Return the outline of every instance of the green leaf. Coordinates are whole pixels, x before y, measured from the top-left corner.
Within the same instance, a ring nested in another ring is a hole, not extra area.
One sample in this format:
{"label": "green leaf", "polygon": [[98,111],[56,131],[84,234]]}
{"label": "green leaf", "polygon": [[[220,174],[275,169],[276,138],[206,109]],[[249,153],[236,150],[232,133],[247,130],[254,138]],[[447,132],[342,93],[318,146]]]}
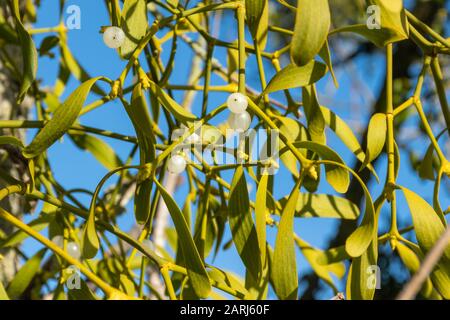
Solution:
{"label": "green leaf", "polygon": [[[412,275],[417,273],[420,267],[421,262],[419,258],[415,253],[415,252],[401,242],[396,242],[396,249],[399,256],[403,263]],[[424,296],[429,296],[432,290],[432,285],[431,281],[428,277],[422,287],[421,294]]]}
{"label": "green leaf", "polygon": [[[411,214],[417,240],[420,247],[425,253],[429,252],[440,238],[445,231],[445,226],[436,212],[426,201],[415,193],[405,187],[401,187],[407,201]],[[442,258],[445,263],[450,263],[450,246],[447,246],[445,250]]]}
{"label": "green leaf", "polygon": [[55,112],[53,117],[44,127],[27,147],[23,151],[23,155],[27,158],[34,158],[43,152],[53,144],[57,140],[62,137],[73,124],[78,117],[82,107],[94,83],[102,77],[98,77],[89,80],[80,85],[67,99],[66,101],[59,106]]}
{"label": "green leaf", "polygon": [[270,269],[269,265],[271,264],[271,255],[267,247],[268,245],[265,247],[266,253],[267,260],[266,258],[265,264],[262,271],[260,279],[255,279],[251,276],[250,272],[246,271],[245,276],[245,285],[248,291],[248,296],[244,299],[255,300],[266,300],[268,294],[270,279]]}
{"label": "green leaf", "polygon": [[150,81],[150,89],[153,95],[155,95],[164,108],[172,114],[176,119],[185,124],[188,122],[196,121],[197,117],[181,106],[175,101],[162,89],[155,83]]}
{"label": "green leaf", "polygon": [[247,23],[251,34],[252,34],[253,38],[255,38],[259,27],[261,18],[265,7],[269,5],[267,0],[245,0],[245,7]]}
{"label": "green leaf", "polygon": [[331,22],[330,12],[328,0],[298,0],[296,19],[291,46],[291,56],[293,60],[297,65],[302,66],[310,62],[319,52],[322,48],[327,38]]}
{"label": "green leaf", "polygon": [[317,258],[317,262],[322,265],[327,265],[346,260],[351,258],[345,249],[345,245],[342,245],[342,246],[331,248],[320,253]]}
{"label": "green leaf", "polygon": [[[276,117],[280,122],[279,128],[281,133],[287,137],[291,141],[299,141],[308,140],[308,133],[306,128],[298,121],[287,117],[277,116]],[[289,151],[280,155],[280,159],[285,166],[295,177],[299,177],[299,171],[297,163],[297,159],[291,151]],[[284,149],[286,145],[280,139],[279,144],[280,151]],[[302,151],[300,152],[306,157],[308,152]]]}
{"label": "green leaf", "polygon": [[[326,194],[322,194],[300,193],[297,204],[295,216],[303,218],[332,218],[350,220],[354,220],[358,218],[360,214],[358,206],[347,199]],[[283,207],[287,201],[287,197],[278,200]]]}
{"label": "green leaf", "polygon": [[430,277],[433,284],[437,290],[444,298],[444,299],[449,300],[450,298],[450,273],[448,270],[449,268],[447,263],[447,268],[443,268],[442,264],[437,264],[435,267],[434,271],[432,272]]}
{"label": "green leaf", "polygon": [[94,258],[98,251],[100,247],[100,243],[99,238],[97,234],[95,223],[95,203],[94,203],[96,196],[93,199],[93,206],[91,203],[91,206],[88,219],[85,226],[83,230],[82,241],[82,256],[86,259],[90,259]]}
{"label": "green leaf", "polygon": [[[326,179],[335,190],[340,193],[345,193],[348,189],[350,182],[349,174],[345,168],[336,165],[326,164],[325,167],[326,175]],[[303,141],[299,142],[295,142],[294,146],[298,148],[304,148],[314,152],[318,154],[321,159],[326,160],[333,161],[341,164],[345,166],[345,163],[342,159],[337,153],[327,146],[317,143],[310,141]]]}
{"label": "green leaf", "polygon": [[208,266],[209,270],[208,271],[209,278],[217,283],[231,288],[241,295],[242,296],[246,296],[248,293],[247,289],[246,289],[242,283],[242,280],[237,278],[237,277],[230,272],[226,272],[218,268],[212,266]]}
{"label": "green leaf", "polygon": [[140,41],[145,35],[148,27],[147,15],[147,11],[146,0],[125,0],[122,11],[121,22],[121,27],[125,34],[125,40],[123,44],[120,48],[120,53],[123,58],[128,59],[133,52],[134,52]]}
{"label": "green leaf", "polygon": [[394,35],[389,39],[387,39],[388,43],[396,42],[401,40],[408,39],[409,35],[409,25],[407,20],[406,13],[403,6],[403,0],[369,0],[369,4],[375,5],[380,10],[381,24],[381,29],[389,29]]}
{"label": "green leaf", "polygon": [[[433,167],[435,156],[434,158],[434,153],[435,149],[433,143],[430,143],[429,147],[428,147],[423,159],[419,166],[419,176],[423,179],[435,180],[434,167]],[[447,128],[443,130],[436,136],[436,140],[439,141],[440,137],[444,135],[448,130]]]}
{"label": "green leaf", "polygon": [[262,94],[263,95],[282,90],[294,88],[307,86],[312,84],[316,82],[322,78],[327,72],[327,67],[325,64],[315,61],[311,61],[303,66],[298,66],[291,64],[279,71],[271,80]]}
{"label": "green leaf", "polygon": [[[404,10],[402,0],[369,0],[371,4],[376,5],[379,10],[381,23],[380,28],[369,29],[367,24],[361,24],[346,26],[333,30],[329,35],[345,32],[350,32],[358,34],[370,41],[379,47],[383,47],[390,43],[396,42],[409,38],[409,29],[405,11]],[[369,19],[375,18],[377,16],[372,14]]]}
{"label": "green leaf", "polygon": [[302,91],[303,102],[303,106],[307,120],[308,127],[308,131],[311,137],[311,140],[322,144],[326,144],[325,127],[325,121],[320,106],[317,96],[317,94],[314,84],[308,87],[304,87]]}
{"label": "green leaf", "polygon": [[254,278],[258,279],[261,269],[261,253],[259,247],[257,233],[252,218],[246,180],[242,165],[236,168],[231,185],[229,200],[229,207],[228,218],[234,244],[244,264]]}
{"label": "green leaf", "polygon": [[179,2],[179,0],[167,0],[168,5],[169,4],[175,8],[178,6]]}
{"label": "green leaf", "polygon": [[[143,165],[154,161],[156,152],[155,147],[155,137],[153,129],[153,124],[150,117],[149,111],[142,88],[142,84],[137,84],[133,90],[130,105],[125,104],[126,110],[133,124],[138,140],[140,159],[140,164]],[[143,181],[138,181],[135,193],[134,204],[134,209],[136,221],[140,224],[144,224],[148,219],[150,215],[150,200],[152,184],[151,180],[146,179]]]}
{"label": "green leaf", "polygon": [[[378,254],[378,236],[376,231],[378,228],[378,218],[385,201],[384,197],[380,197],[376,201],[372,208],[374,208],[373,229],[371,241],[368,247],[360,256],[353,258],[349,270],[346,287],[347,297],[350,300],[372,300],[377,286],[381,280],[381,274],[379,274],[377,266]],[[346,242],[346,251],[349,252],[350,246]],[[369,230],[366,230],[367,234],[371,234]]]}
{"label": "green leaf", "polygon": [[54,55],[50,51],[56,47],[58,45],[60,40],[59,39],[57,36],[51,35],[52,36],[48,36],[43,39],[39,48],[39,56],[46,56],[53,57]]}
{"label": "green leaf", "polygon": [[324,281],[333,288],[333,290],[337,292],[337,289],[335,285],[331,276],[332,269],[342,277],[345,272],[345,266],[343,262],[336,263],[331,265],[322,265],[317,262],[317,257],[321,254],[321,250],[319,250],[310,245],[309,243],[303,240],[298,237],[295,237],[295,241],[297,245],[318,277]]}
{"label": "green leaf", "polygon": [[386,115],[381,113],[376,113],[371,119],[368,126],[367,145],[366,157],[364,161],[363,165],[361,169],[374,160],[380,155],[384,147],[386,142],[387,130],[387,122]]}
{"label": "green leaf", "polygon": [[9,300],[10,300],[7,293],[6,292],[4,287],[2,281],[0,281],[0,301]]}
{"label": "green leaf", "polygon": [[269,176],[268,174],[263,173],[259,182],[257,191],[256,195],[255,214],[256,226],[256,230],[261,257],[261,265],[265,265],[266,255],[266,218],[267,204],[266,200],[268,180]]}
{"label": "green leaf", "polygon": [[297,183],[294,188],[282,212],[277,234],[273,258],[271,275],[273,284],[274,291],[281,300],[297,298],[298,282],[298,278],[295,252],[294,237],[294,217],[299,195],[299,183]]}
{"label": "green leaf", "polygon": [[337,78],[334,72],[331,56],[330,48],[329,47],[328,41],[325,41],[325,42],[322,48],[319,53],[319,55],[326,64],[328,68],[329,69],[334,83],[336,88],[340,87],[339,86]]}
{"label": "green leaf", "polygon": [[87,301],[92,300],[98,300],[99,298],[93,293],[84,280],[80,279],[80,289],[76,289],[76,288],[68,290],[68,296],[69,300]]}
{"label": "green leaf", "polygon": [[197,296],[201,298],[207,298],[211,290],[208,274],[198,252],[183,214],[175,201],[159,182],[155,178],[155,182],[170,213],[178,235],[179,241],[190,282]]}
{"label": "green leaf", "polygon": [[43,258],[48,248],[44,248],[37,252],[34,256],[27,260],[25,264],[21,268],[14,277],[8,286],[7,290],[8,296],[12,299],[18,299],[27,288],[35,276],[40,270],[40,265]]}
{"label": "green leaf", "polygon": [[431,143],[425,154],[423,159],[420,164],[418,170],[420,178],[425,179],[431,180],[435,180],[435,176],[433,164],[434,162],[434,148],[432,144]]}
{"label": "green leaf", "polygon": [[[366,157],[361,145],[352,130],[347,124],[344,120],[343,120],[331,110],[325,107],[321,106],[322,113],[324,117],[325,121],[327,125],[349,149],[357,158],[357,159],[363,163]],[[373,167],[370,163],[366,166],[375,176],[377,180],[379,180],[378,175]]]}
{"label": "green leaf", "polygon": [[[17,230],[6,238],[0,241],[0,248],[12,247],[20,243],[25,239],[29,237],[27,233],[21,230]],[[55,216],[52,214],[47,214],[40,216],[36,219],[28,223],[28,226],[32,228],[34,231],[39,232],[43,230],[48,226],[50,222],[54,220]]]}
{"label": "green leaf", "polygon": [[[365,198],[365,213],[360,225],[347,239],[345,244],[345,248],[348,254],[352,257],[360,257],[366,250],[368,248],[377,232],[376,213],[375,208],[380,208],[382,204],[375,204],[375,207],[371,196],[369,191],[366,186],[356,173],[352,171],[353,174],[360,184],[364,192]],[[373,258],[371,255],[367,257],[363,258],[363,260]]]}
{"label": "green leaf", "polygon": [[374,281],[377,281],[377,274],[375,274],[377,269],[371,269],[376,266],[377,254],[374,250],[374,246],[375,242],[372,242],[367,250],[360,256],[353,259],[349,270],[346,287],[347,297],[348,300],[372,300],[375,292],[376,287],[374,285]]}
{"label": "green leaf", "polygon": [[2,14],[0,17],[0,38],[8,43],[13,44],[19,44],[19,40],[18,39],[17,34],[7,21],[5,21],[5,18]]}
{"label": "green leaf", "polygon": [[268,0],[245,0],[247,23],[249,27],[250,32],[254,40],[256,40],[255,47],[257,44],[260,49],[264,51],[267,41],[269,18],[269,7]]}
{"label": "green leaf", "polygon": [[237,71],[239,67],[239,60],[238,62],[239,56],[239,51],[234,48],[227,48],[227,75],[230,80],[231,78],[231,77],[235,71]]}
{"label": "green leaf", "polygon": [[108,170],[112,170],[123,165],[122,162],[115,152],[113,148],[108,144],[102,140],[92,135],[80,131],[68,130],[69,136],[78,148],[85,150],[89,152]]}
{"label": "green leaf", "polygon": [[120,290],[125,293],[129,296],[133,297],[135,293],[135,288],[134,284],[132,280],[128,274],[121,273],[119,277],[120,285]]}
{"label": "green leaf", "polygon": [[21,20],[19,8],[19,0],[13,0],[12,10],[14,14],[16,29],[17,34],[20,42],[23,59],[23,69],[22,80],[17,99],[19,103],[22,102],[25,96],[32,84],[35,79],[37,71],[38,62],[37,57],[38,56],[37,51],[35,45],[31,36],[26,29]]}
{"label": "green leaf", "polygon": [[21,149],[24,148],[23,142],[18,138],[14,136],[0,136],[0,145],[2,145],[7,144],[12,145]]}
{"label": "green leaf", "polygon": [[264,7],[259,23],[259,25],[256,36],[256,42],[260,50],[264,50],[266,48],[269,31],[269,7],[268,0],[266,0],[266,4]]}

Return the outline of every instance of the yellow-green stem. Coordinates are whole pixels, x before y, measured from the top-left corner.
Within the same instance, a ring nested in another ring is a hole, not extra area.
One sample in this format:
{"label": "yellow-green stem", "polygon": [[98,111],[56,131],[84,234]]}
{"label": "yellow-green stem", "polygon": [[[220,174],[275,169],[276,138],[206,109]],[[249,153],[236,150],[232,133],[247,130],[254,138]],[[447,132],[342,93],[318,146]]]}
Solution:
{"label": "yellow-green stem", "polygon": [[245,94],[246,92],[246,77],[245,70],[246,64],[245,41],[245,8],[242,2],[237,7],[238,31],[238,40],[239,62],[239,81],[238,85],[240,93]]}
{"label": "yellow-green stem", "polygon": [[173,300],[177,300],[176,294],[170,277],[169,270],[167,266],[163,266],[161,269],[161,273],[163,277],[165,284],[166,284],[166,288],[169,294],[170,299]]}

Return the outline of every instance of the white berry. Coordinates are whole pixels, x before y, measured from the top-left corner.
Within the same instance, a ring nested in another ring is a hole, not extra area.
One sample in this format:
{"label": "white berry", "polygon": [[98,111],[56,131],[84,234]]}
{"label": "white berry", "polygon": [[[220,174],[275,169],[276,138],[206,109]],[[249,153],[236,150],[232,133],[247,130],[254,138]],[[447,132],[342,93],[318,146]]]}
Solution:
{"label": "white berry", "polygon": [[116,49],[122,46],[125,40],[125,34],[122,29],[118,27],[113,26],[105,29],[103,36],[104,43],[110,48],[112,48]]}
{"label": "white berry", "polygon": [[68,254],[73,258],[78,260],[81,256],[81,252],[79,247],[77,243],[73,242],[69,242],[66,249]]}
{"label": "white berry", "polygon": [[169,160],[167,169],[170,173],[175,174],[179,174],[183,172],[185,170],[186,166],[186,161],[182,156],[178,155],[174,155]]}
{"label": "white berry", "polygon": [[64,239],[63,236],[59,235],[57,235],[52,238],[52,242],[58,246],[58,247],[63,248],[63,243]]}
{"label": "white berry", "polygon": [[227,105],[230,111],[237,114],[243,113],[247,108],[248,106],[248,101],[246,96],[240,93],[233,93],[228,97],[227,101]]}
{"label": "white berry", "polygon": [[239,114],[231,113],[228,119],[228,123],[231,129],[236,130],[234,131],[242,132],[246,131],[250,127],[251,121],[251,117],[249,113],[245,111],[244,112]]}

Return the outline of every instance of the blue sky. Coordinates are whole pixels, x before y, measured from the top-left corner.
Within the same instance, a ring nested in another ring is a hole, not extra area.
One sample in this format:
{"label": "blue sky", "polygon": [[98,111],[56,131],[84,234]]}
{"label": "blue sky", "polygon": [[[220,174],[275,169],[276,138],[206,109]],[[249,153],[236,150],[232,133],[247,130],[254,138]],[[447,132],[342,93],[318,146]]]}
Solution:
{"label": "blue sky", "polygon": [[[100,27],[111,24],[103,1],[77,0],[79,1],[66,1],[66,7],[73,4],[81,7],[81,29],[68,31],[69,45],[73,54],[81,63],[91,76],[103,75],[113,79],[118,77],[126,62],[119,58],[117,52],[105,46],[99,33]],[[76,148],[69,139],[65,138],[49,148],[49,156],[55,176],[65,188],[70,189],[79,187],[94,190],[101,178],[107,173],[106,169],[96,162],[93,156]],[[321,102],[346,120],[367,123],[370,106],[359,91],[352,87],[352,79],[357,76],[349,69],[337,69],[340,89],[333,88],[331,77],[327,75],[319,84],[319,93]],[[120,102],[113,101],[79,118],[82,124],[133,136],[134,130]],[[339,223],[331,219],[296,219],[295,228],[298,235],[315,246],[324,249]],[[376,97],[380,88],[376,86],[384,75],[384,59],[382,54],[370,61],[363,57],[354,62],[354,67],[359,70],[360,82],[367,81],[366,88]],[[430,202],[432,195],[432,183],[419,180],[412,170],[405,154],[402,163],[399,184],[409,187]],[[187,81],[191,51],[180,41],[173,75],[169,83],[181,84]],[[42,5],[38,12],[39,20],[35,28],[54,26],[58,24],[58,1],[42,0]],[[219,254],[213,264],[242,276],[244,268],[234,248]],[[57,76],[57,61],[44,57],[39,60],[38,76],[44,85],[52,86]],[[280,170],[275,179],[275,196],[280,198],[290,193],[294,182],[287,170]],[[220,38],[226,41],[234,41],[237,37],[233,15],[226,15],[222,23]],[[355,158],[332,133],[328,131],[328,144],[343,155],[344,159],[349,166],[353,166]],[[399,197],[398,210],[400,227],[409,225],[411,221],[408,209],[403,198]],[[255,60],[252,56],[248,62],[248,83],[254,87],[260,89]],[[125,159],[131,149],[130,144],[109,139],[105,139],[114,149],[121,158]],[[227,94],[213,93],[210,97],[208,109],[211,110],[226,101]],[[129,210],[119,221],[123,230],[129,230],[133,224],[134,215],[129,205]],[[309,270],[309,266],[299,251],[297,263],[301,275]],[[423,155],[428,145],[427,141],[416,139],[410,142]],[[226,66],[226,50],[218,47],[214,56]],[[386,231],[389,211],[385,209],[381,216],[380,232]],[[183,203],[188,189],[184,184],[175,196],[178,203]],[[35,241],[27,239],[25,249],[28,254],[39,249]],[[385,158],[378,162],[377,172],[383,182],[385,175]],[[373,181],[370,186],[373,198],[380,194],[382,186]],[[65,96],[71,93],[79,84],[72,78],[66,89]],[[199,116],[201,106],[200,93],[193,107],[193,112]],[[268,238],[273,245],[277,230],[268,227]],[[441,199],[444,209],[448,204],[448,194],[442,191]],[[333,193],[333,190],[323,182],[320,193]],[[320,293],[320,297],[325,299],[332,296],[331,288]],[[274,73],[273,67],[267,65],[267,78],[270,79]],[[170,50],[170,42],[164,48],[163,59],[167,59],[167,55]],[[222,122],[228,114],[226,112],[212,123],[216,124]],[[338,282],[339,289],[345,292],[345,282]],[[38,46],[44,36],[36,35],[35,40]],[[274,98],[284,101],[283,94],[273,94]],[[224,84],[216,77],[212,77],[213,84]],[[223,177],[230,182],[232,172],[227,172]],[[414,127],[416,122],[415,118],[408,121],[408,126]],[[269,50],[275,49],[270,45],[275,42],[273,38],[269,38]],[[176,92],[175,97],[179,102],[183,92]],[[99,98],[94,95],[90,95],[88,103]],[[28,139],[32,138],[35,131],[30,129]],[[250,197],[255,198],[255,185]],[[89,202],[90,198],[84,197],[85,204]],[[231,238],[228,231],[224,240]],[[27,219],[36,218],[37,212]],[[293,93],[298,97],[299,89]],[[167,127],[162,125],[163,131]]]}

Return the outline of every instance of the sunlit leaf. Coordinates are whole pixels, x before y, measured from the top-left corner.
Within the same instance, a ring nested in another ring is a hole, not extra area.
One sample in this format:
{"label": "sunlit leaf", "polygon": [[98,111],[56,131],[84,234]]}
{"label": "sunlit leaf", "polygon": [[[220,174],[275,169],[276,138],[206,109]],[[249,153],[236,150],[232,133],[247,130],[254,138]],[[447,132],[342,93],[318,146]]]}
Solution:
{"label": "sunlit leaf", "polygon": [[325,121],[318,99],[316,90],[314,85],[302,88],[303,106],[307,121],[308,127],[308,131],[311,137],[312,141],[323,144],[326,144],[325,127]]}
{"label": "sunlit leaf", "polygon": [[[295,216],[303,218],[332,218],[349,220],[353,220],[359,218],[360,211],[357,205],[344,198],[331,195],[323,194],[300,193],[297,204]],[[283,207],[287,201],[287,197],[278,200]]]}
{"label": "sunlit leaf", "polygon": [[321,79],[327,72],[327,68],[325,64],[315,61],[311,61],[303,66],[297,66],[293,64],[290,64],[277,73],[271,80],[262,94],[267,94],[272,92],[311,85]]}
{"label": "sunlit leaf", "polygon": [[[374,296],[376,288],[380,288],[381,274],[377,263],[378,257],[378,240],[377,233],[373,231],[370,244],[364,252],[359,256],[352,259],[347,279],[346,287],[347,297],[350,300],[372,300]],[[377,199],[374,205],[374,230],[377,230],[378,226],[378,217],[385,201],[384,196]],[[346,249],[348,252],[349,246],[347,240]],[[368,229],[366,232],[369,233]]]}
{"label": "sunlit leaf", "polygon": [[29,258],[16,274],[13,279],[10,283],[7,288],[7,293],[10,299],[18,299],[27,288],[35,276],[40,270],[41,262],[48,248],[44,248],[37,252],[33,257]]}
{"label": "sunlit leaf", "polygon": [[371,119],[369,123],[368,129],[367,140],[367,148],[366,157],[363,164],[363,167],[370,163],[378,157],[381,153],[384,147],[386,142],[387,132],[387,122],[385,114],[377,113]]}
{"label": "sunlit leaf", "polygon": [[[413,275],[418,272],[421,262],[418,256],[414,252],[401,242],[396,242],[396,249],[400,258],[406,267],[411,273]],[[432,284],[429,278],[427,278],[423,286],[421,291],[422,295],[426,296],[430,295],[433,288]]]}
{"label": "sunlit leaf", "polygon": [[165,189],[156,179],[155,181],[171,216],[180,240],[180,244],[183,255],[183,259],[186,265],[188,275],[193,288],[196,294],[201,298],[205,298],[209,295],[211,288],[206,270],[204,264],[201,260],[200,255],[195,245],[183,214],[175,201]]}
{"label": "sunlit leaf", "polygon": [[340,87],[339,86],[338,81],[333,68],[333,64],[332,62],[330,50],[328,42],[326,40],[322,48],[319,53],[319,55],[326,64],[328,68],[330,71],[334,83],[336,88]]}
{"label": "sunlit leaf", "polygon": [[120,49],[121,56],[126,59],[132,54],[138,45],[140,40],[145,36],[148,26],[147,16],[146,1],[144,0],[125,0],[122,11],[121,22],[121,28],[124,32],[126,37],[124,42]]}
{"label": "sunlit leaf", "polygon": [[151,81],[150,86],[151,93],[156,96],[163,107],[167,109],[176,119],[184,123],[195,121],[197,119],[196,116],[191,113],[186,109],[181,106],[174,100],[163,90],[155,83]]}
{"label": "sunlit leaf", "polygon": [[[330,164],[325,164],[326,177],[327,181],[332,185],[335,190],[340,193],[344,193],[347,191],[350,181],[349,174],[347,170],[342,167]],[[324,145],[310,141],[295,142],[294,145],[298,148],[304,148],[308,150],[312,151],[318,154],[321,159],[336,162],[341,164],[345,166],[345,164],[341,157],[334,151],[325,145]]]}
{"label": "sunlit leaf", "polygon": [[251,212],[247,186],[244,171],[242,166],[238,166],[235,172],[231,185],[229,200],[229,207],[228,218],[234,244],[244,264],[254,278],[258,278],[261,268],[261,257],[256,230],[252,217]]}
{"label": "sunlit leaf", "polygon": [[4,287],[2,282],[0,280],[0,301],[9,300],[8,294],[7,293]]}
{"label": "sunlit leaf", "polygon": [[337,292],[337,289],[332,278],[331,273],[331,269],[338,273],[342,276],[345,271],[345,266],[342,262],[336,263],[332,265],[322,265],[317,262],[317,258],[320,254],[320,250],[312,246],[307,242],[303,240],[298,237],[295,237],[295,241],[298,246],[312,268],[319,278],[326,282],[330,286],[332,287],[335,292]]}
{"label": "sunlit leaf", "polygon": [[122,165],[122,162],[115,152],[113,148],[108,144],[102,140],[92,135],[87,134],[82,132],[73,130],[69,130],[69,136],[72,140],[80,149],[85,150],[89,152],[108,170],[112,170]]}
{"label": "sunlit leaf", "polygon": [[267,205],[266,203],[267,187],[269,175],[267,174],[263,174],[258,185],[256,196],[255,216],[256,224],[256,230],[258,241],[259,246],[261,254],[261,265],[265,264],[266,257],[265,252],[266,254],[266,215]]}
{"label": "sunlit leaf", "polygon": [[[366,157],[361,145],[360,144],[353,131],[348,124],[332,111],[325,107],[321,106],[322,113],[324,117],[325,121],[327,125],[341,140],[357,158],[361,162],[363,163]],[[368,163],[367,168],[373,173],[377,180],[379,179],[372,165]]]}
{"label": "sunlit leaf", "polygon": [[296,19],[291,47],[291,56],[297,65],[302,66],[310,62],[319,52],[322,48],[327,38],[331,22],[330,12],[328,0],[298,0]]}
{"label": "sunlit leaf", "polygon": [[33,140],[23,151],[23,155],[27,158],[34,158],[43,152],[53,144],[57,140],[63,136],[76,120],[87,97],[92,87],[101,77],[96,77],[85,82],[81,85],[69,96],[65,102],[60,105],[54,113],[53,117],[37,135]]}
{"label": "sunlit leaf", "polygon": [[288,299],[297,299],[298,279],[293,232],[294,232],[294,218],[296,206],[299,195],[299,186],[296,184],[282,212],[277,234],[272,265],[271,276],[275,292],[279,298],[283,300]]}
{"label": "sunlit leaf", "polygon": [[[445,227],[441,220],[433,208],[421,197],[412,191],[404,187],[401,187],[408,204],[411,214],[418,243],[422,250],[426,253],[430,251],[445,231]],[[450,246],[447,246],[444,252],[443,259],[448,263],[450,260]]]}
{"label": "sunlit leaf", "polygon": [[4,145],[7,144],[12,145],[21,149],[24,148],[23,142],[21,140],[14,136],[0,136],[0,145]]}

